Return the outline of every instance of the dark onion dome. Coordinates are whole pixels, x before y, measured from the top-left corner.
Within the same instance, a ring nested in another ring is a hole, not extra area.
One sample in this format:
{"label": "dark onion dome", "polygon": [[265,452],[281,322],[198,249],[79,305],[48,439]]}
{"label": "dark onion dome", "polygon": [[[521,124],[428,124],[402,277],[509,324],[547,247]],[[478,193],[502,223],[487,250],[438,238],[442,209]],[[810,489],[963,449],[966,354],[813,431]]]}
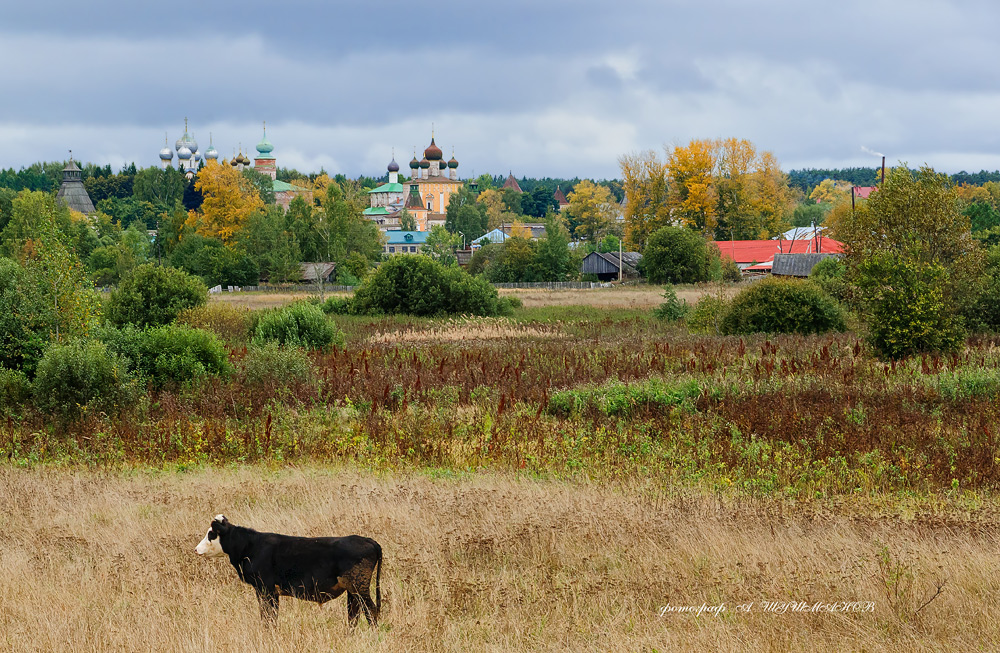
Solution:
{"label": "dark onion dome", "polygon": [[397,162],[393,158],[387,168],[388,172],[398,172],[400,168]]}
{"label": "dark onion dome", "polygon": [[239,163],[239,161],[237,157],[232,157],[234,158],[230,161],[230,165],[233,167],[237,167]]}
{"label": "dark onion dome", "polygon": [[409,167],[412,169],[417,169],[420,167],[420,163],[416,158],[415,155],[411,161],[410,160]]}
{"label": "dark onion dome", "polygon": [[448,162],[448,167],[454,169],[458,167],[459,166],[459,162],[455,159],[454,154],[451,159]]}
{"label": "dark onion dome", "polygon": [[430,163],[428,159],[424,157],[424,159],[420,161],[419,166],[424,169],[428,169],[430,167]]}
{"label": "dark onion dome", "polygon": [[443,155],[442,151],[435,143],[434,137],[432,135],[432,140],[430,145],[425,149],[424,154],[425,158],[429,161],[434,161],[442,159]]}

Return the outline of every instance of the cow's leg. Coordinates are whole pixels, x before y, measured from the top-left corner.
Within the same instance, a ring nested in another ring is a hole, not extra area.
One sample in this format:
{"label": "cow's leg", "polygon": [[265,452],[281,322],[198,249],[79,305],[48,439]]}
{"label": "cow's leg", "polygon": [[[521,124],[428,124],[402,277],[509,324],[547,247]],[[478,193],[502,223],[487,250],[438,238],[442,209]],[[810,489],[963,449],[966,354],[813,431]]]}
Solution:
{"label": "cow's leg", "polygon": [[378,616],[375,603],[371,597],[370,592],[367,588],[363,593],[359,593],[359,599],[363,604],[365,617],[371,626],[377,626],[377,622]]}
{"label": "cow's leg", "polygon": [[347,599],[348,615],[349,625],[352,627],[356,626],[358,621],[361,607],[361,600],[359,596],[351,592],[347,592]]}
{"label": "cow's leg", "polygon": [[276,623],[279,607],[279,597],[277,593],[273,591],[269,591],[261,589],[257,589],[257,596],[260,607],[261,618],[266,622],[270,624]]}

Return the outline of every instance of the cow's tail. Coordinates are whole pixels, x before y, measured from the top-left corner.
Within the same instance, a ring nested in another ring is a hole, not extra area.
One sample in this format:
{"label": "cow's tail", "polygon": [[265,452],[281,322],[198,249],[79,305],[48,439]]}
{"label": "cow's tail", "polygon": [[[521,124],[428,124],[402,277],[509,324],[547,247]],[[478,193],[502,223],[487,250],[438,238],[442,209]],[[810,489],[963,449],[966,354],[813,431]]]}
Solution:
{"label": "cow's tail", "polygon": [[380,617],[381,605],[380,576],[383,554],[380,546],[376,544],[378,547],[378,556],[376,564],[376,601],[375,618],[376,620]]}

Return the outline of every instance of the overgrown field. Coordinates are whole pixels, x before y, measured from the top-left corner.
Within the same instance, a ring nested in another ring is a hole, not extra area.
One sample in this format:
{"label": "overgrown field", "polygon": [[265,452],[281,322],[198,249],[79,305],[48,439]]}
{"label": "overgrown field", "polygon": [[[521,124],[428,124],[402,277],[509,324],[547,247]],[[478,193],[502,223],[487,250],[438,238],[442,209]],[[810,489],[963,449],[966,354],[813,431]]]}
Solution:
{"label": "overgrown field", "polygon": [[311,354],[304,372],[282,358],[250,358],[243,335],[247,311],[215,305],[188,320],[211,328],[228,340],[237,373],[183,387],[150,392],[140,404],[122,415],[90,415],[79,423],[59,424],[32,414],[0,424],[0,455],[19,464],[49,461],[107,465],[335,461],[375,470],[418,468],[515,471],[544,476],[642,482],[662,487],[678,484],[760,494],[779,493],[799,498],[874,492],[979,491],[994,488],[1000,478],[1000,401],[1000,339],[975,338],[960,355],[887,364],[874,359],[855,335],[728,338],[691,335],[637,310],[600,311],[590,307],[524,308],[512,319],[335,318],[347,336],[347,349]]}
{"label": "overgrown field", "polygon": [[[899,504],[887,512],[867,500],[822,507],[779,498],[727,498],[711,493],[654,490],[631,483],[608,485],[533,480],[502,474],[361,473],[341,467],[207,469],[185,473],[137,471],[125,473],[2,466],[0,480],[0,649],[15,651],[756,651],[893,651],[996,650],[1000,645],[994,618],[1000,606],[995,502],[972,518],[963,499]],[[384,549],[382,626],[348,631],[343,597],[322,607],[283,597],[277,629],[262,628],[252,589],[240,582],[228,561],[199,559],[193,551],[213,515],[222,511],[234,522],[262,529],[304,535],[363,533],[377,539]],[[701,605],[725,607],[719,616],[659,611]],[[812,609],[839,604],[832,612]]]}

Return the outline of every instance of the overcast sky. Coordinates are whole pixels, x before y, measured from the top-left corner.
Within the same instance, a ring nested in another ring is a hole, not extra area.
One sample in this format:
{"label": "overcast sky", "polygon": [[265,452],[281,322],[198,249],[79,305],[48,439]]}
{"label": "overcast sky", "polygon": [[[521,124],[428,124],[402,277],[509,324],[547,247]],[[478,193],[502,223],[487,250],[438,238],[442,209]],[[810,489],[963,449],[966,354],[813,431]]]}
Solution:
{"label": "overcast sky", "polygon": [[682,0],[330,1],[209,0],[195,3],[96,0],[0,1],[0,169],[65,158],[70,147],[76,159],[119,167],[130,160],[142,167],[156,164],[167,133],[171,144],[182,135],[185,116],[203,151],[210,137],[224,157],[258,143],[263,120],[279,166],[332,173],[381,175],[393,152],[402,165],[429,144],[431,125],[447,159],[454,148],[462,178],[481,173],[566,177],[617,178],[620,154],[684,143],[693,138],[743,137],[774,153],[784,169],[879,164],[863,147],[914,166],[926,163],[942,171],[1000,169],[1000,3],[974,0]]}

